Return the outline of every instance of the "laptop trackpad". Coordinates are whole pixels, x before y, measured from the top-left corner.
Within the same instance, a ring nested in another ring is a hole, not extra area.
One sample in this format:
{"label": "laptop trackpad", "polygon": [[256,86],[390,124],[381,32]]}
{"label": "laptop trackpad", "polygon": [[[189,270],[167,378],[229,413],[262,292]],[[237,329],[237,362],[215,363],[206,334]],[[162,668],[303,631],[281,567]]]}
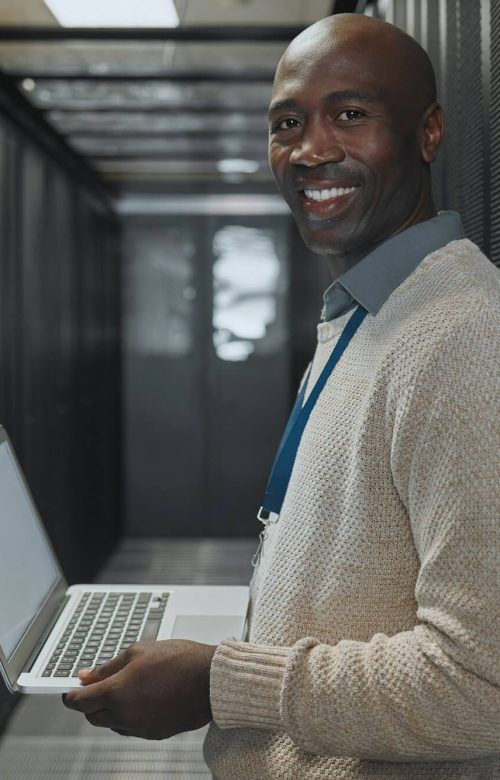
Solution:
{"label": "laptop trackpad", "polygon": [[177,615],[171,635],[172,639],[178,638],[201,642],[209,644],[218,644],[221,640],[230,636],[234,636],[240,639],[243,628],[243,618],[240,616],[223,616],[219,615],[215,616],[201,615]]}

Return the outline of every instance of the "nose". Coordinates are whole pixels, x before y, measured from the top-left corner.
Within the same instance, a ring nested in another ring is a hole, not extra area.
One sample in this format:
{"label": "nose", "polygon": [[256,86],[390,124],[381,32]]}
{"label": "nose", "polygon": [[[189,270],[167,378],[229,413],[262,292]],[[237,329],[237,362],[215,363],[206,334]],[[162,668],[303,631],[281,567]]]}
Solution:
{"label": "nose", "polygon": [[330,162],[340,162],[346,157],[343,149],[339,142],[334,128],[328,123],[318,121],[308,123],[301,134],[300,141],[295,145],[290,154],[290,163],[310,167]]}

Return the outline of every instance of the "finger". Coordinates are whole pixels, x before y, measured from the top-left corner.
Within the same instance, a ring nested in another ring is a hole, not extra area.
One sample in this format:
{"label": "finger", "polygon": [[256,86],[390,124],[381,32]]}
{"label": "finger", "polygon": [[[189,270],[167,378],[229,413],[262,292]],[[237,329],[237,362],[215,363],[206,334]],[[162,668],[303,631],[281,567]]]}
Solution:
{"label": "finger", "polygon": [[104,664],[91,668],[84,668],[79,670],[79,679],[86,685],[101,681],[118,672],[128,664],[130,659],[127,653],[123,652],[114,658]]}
{"label": "finger", "polygon": [[118,725],[112,713],[108,710],[101,710],[86,714],[85,716],[88,722],[92,725],[96,727],[108,728],[112,728],[116,729]]}
{"label": "finger", "polygon": [[69,708],[86,714],[106,709],[109,704],[108,694],[110,677],[120,672],[131,660],[126,651],[115,658],[103,665],[94,669],[84,669],[79,671],[79,677],[84,686],[77,688],[63,695],[63,703]]}
{"label": "finger", "polygon": [[63,702],[66,707],[86,714],[106,709],[106,695],[108,688],[107,680],[104,681],[85,687],[76,688],[67,693],[63,694]]}
{"label": "finger", "polygon": [[111,728],[112,731],[120,735],[120,736],[129,737],[134,735],[130,732],[123,729],[115,728]]}

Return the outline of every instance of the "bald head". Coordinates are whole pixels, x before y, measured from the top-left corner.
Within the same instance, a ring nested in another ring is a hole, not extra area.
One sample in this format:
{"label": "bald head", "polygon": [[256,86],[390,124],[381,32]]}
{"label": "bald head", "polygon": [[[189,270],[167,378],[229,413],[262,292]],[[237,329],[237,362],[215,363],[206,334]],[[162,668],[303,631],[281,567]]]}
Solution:
{"label": "bald head", "polygon": [[299,67],[325,57],[331,57],[333,66],[336,58],[351,57],[353,69],[360,66],[360,56],[365,63],[367,59],[373,73],[382,71],[384,79],[379,81],[380,91],[395,98],[403,110],[409,111],[413,115],[419,114],[430,104],[436,100],[436,82],[433,67],[428,55],[416,40],[399,28],[382,20],[360,14],[348,13],[327,17],[308,27],[291,42],[279,63],[276,75],[278,77],[282,68]]}
{"label": "bald head", "polygon": [[339,14],[319,21],[304,31],[292,41],[278,65],[269,112],[269,161],[276,180],[295,217],[303,238],[310,247],[330,257],[332,270],[344,269],[394,234],[435,214],[430,183],[430,164],[434,159],[441,140],[442,112],[437,102],[434,72],[428,56],[415,40],[391,24],[361,14]]}

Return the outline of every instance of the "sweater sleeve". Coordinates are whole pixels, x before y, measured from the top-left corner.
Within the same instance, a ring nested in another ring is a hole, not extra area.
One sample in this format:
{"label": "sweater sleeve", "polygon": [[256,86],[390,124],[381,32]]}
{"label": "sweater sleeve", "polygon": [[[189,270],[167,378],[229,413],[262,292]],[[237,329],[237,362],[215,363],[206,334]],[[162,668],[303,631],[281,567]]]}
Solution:
{"label": "sweater sleeve", "polygon": [[317,754],[397,761],[467,759],[500,752],[500,483],[497,464],[500,450],[500,329],[498,319],[489,309],[441,343],[417,378],[413,392],[406,396],[404,410],[399,410],[391,441],[391,462],[395,485],[406,508],[420,562],[415,592],[418,606],[414,628],[391,636],[376,634],[367,642],[345,640],[332,647],[307,636],[288,648],[266,647],[228,640],[220,645],[214,657],[211,679],[211,697],[215,722],[221,727],[257,727],[286,732],[301,749]]}

